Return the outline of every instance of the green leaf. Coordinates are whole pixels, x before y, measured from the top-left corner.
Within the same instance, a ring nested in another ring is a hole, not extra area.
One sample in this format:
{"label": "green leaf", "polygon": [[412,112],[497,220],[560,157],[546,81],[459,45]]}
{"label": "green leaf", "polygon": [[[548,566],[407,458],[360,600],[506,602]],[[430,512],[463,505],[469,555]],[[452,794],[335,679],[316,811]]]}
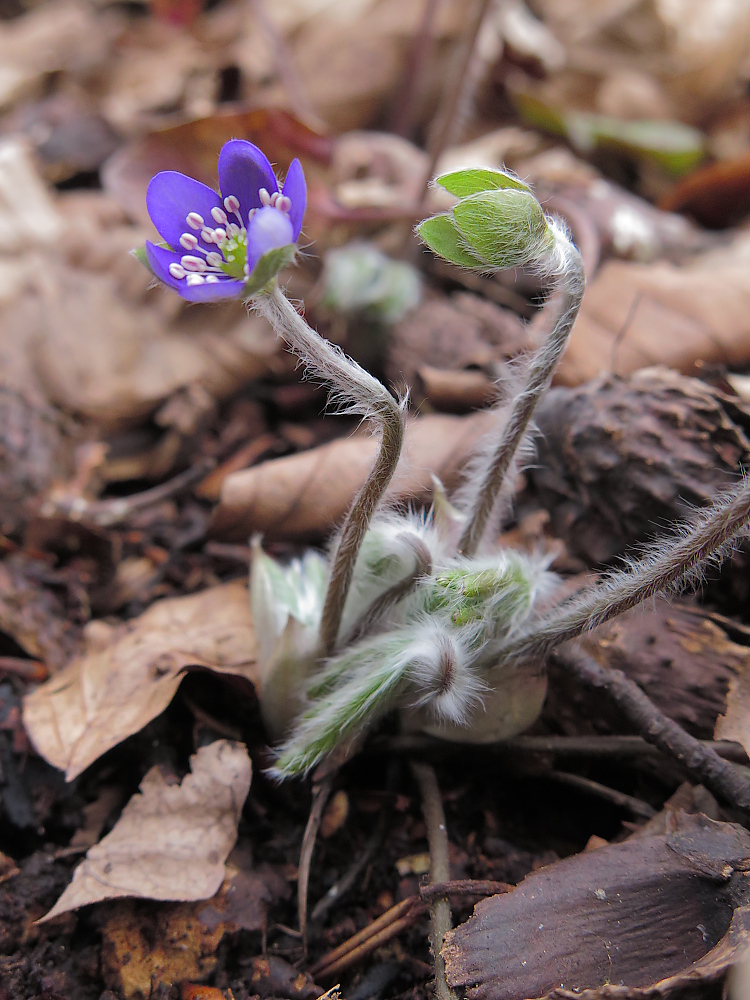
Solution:
{"label": "green leaf", "polygon": [[461,198],[488,190],[499,189],[517,189],[531,192],[530,187],[522,181],[506,172],[487,168],[470,168],[462,170],[455,171],[436,177],[436,183],[455,196]]}
{"label": "green leaf", "polygon": [[417,226],[417,231],[420,237],[434,253],[456,265],[469,268],[486,268],[487,264],[469,251],[451,216],[447,214],[442,214],[426,219]]}
{"label": "green leaf", "polygon": [[243,293],[246,298],[263,290],[278,274],[285,267],[294,261],[296,254],[296,245],[290,244],[269,251],[262,255],[246,282]]}
{"label": "green leaf", "polygon": [[541,206],[531,193],[519,190],[497,190],[483,192],[460,201],[452,211],[456,225],[472,252],[495,268],[505,268],[521,266],[539,258],[551,247],[553,237]]}

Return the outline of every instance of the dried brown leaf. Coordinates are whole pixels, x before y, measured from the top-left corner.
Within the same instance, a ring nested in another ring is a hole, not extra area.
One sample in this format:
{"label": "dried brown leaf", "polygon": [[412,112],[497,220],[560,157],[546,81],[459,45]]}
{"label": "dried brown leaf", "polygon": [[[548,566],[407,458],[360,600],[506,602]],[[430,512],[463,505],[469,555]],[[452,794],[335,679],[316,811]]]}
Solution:
{"label": "dried brown leaf", "polygon": [[75,870],[70,884],[53,907],[41,920],[47,920],[84,905],[125,896],[162,900],[208,900],[217,892],[225,877],[224,863],[236,840],[240,814],[250,787],[251,761],[243,744],[220,740],[198,750],[191,760],[191,771],[179,785],[169,784],[157,766],[149,770],[111,832],[88,851],[84,860]]}
{"label": "dried brown leaf", "polygon": [[[267,536],[292,538],[319,537],[329,532],[344,516],[356,492],[364,482],[377,452],[377,439],[356,433],[351,437],[295,455],[262,463],[255,467],[230,475],[225,481],[211,527],[212,536],[224,539],[244,541],[256,530]],[[413,420],[408,426],[401,460],[386,494],[386,501],[428,500],[432,490],[432,474],[437,475],[448,488],[455,486],[462,468],[476,443],[496,419],[492,413],[481,412],[464,418],[434,415]]]}
{"label": "dried brown leaf", "polygon": [[45,684],[26,697],[24,705],[24,724],[35,747],[51,764],[65,771],[69,781],[105,752],[139,730],[168,707],[188,667],[201,665],[219,673],[235,674],[255,682],[255,641],[246,584],[240,580],[195,594],[159,601],[137,618],[111,629],[97,622],[96,643]]}
{"label": "dried brown leaf", "polygon": [[721,363],[738,369],[750,363],[750,337],[747,324],[747,303],[750,296],[750,270],[747,265],[748,237],[738,236],[731,247],[699,255],[688,265],[679,266],[663,261],[647,264],[609,260],[589,284],[567,351],[559,368],[558,381],[574,386],[605,372],[625,375],[650,366],[665,365],[691,375],[697,363]]}

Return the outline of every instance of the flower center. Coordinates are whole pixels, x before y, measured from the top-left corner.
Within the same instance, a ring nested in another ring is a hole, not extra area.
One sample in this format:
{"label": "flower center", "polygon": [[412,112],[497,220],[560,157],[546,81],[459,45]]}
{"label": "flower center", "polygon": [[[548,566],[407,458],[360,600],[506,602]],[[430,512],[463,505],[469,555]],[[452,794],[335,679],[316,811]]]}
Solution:
{"label": "flower center", "polygon": [[[169,266],[169,273],[177,280],[185,279],[188,285],[216,283],[222,280],[243,280],[249,276],[249,268],[247,260],[247,228],[257,209],[253,209],[248,212],[247,220],[243,220],[239,199],[234,195],[228,195],[223,200],[224,209],[217,206],[211,210],[212,226],[197,212],[189,212],[184,219],[190,231],[184,232],[180,238],[180,246],[188,252]],[[264,188],[260,188],[259,195],[262,207],[273,207],[287,217],[292,207],[291,199],[278,192],[271,194]],[[200,242],[217,248],[208,251]]]}

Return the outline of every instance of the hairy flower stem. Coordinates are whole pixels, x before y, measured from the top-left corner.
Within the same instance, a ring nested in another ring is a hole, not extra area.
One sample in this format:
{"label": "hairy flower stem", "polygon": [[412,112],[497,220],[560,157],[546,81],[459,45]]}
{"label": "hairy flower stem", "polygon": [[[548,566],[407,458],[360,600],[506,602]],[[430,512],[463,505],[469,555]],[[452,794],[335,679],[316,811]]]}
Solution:
{"label": "hairy flower stem", "polygon": [[613,572],[600,583],[571,598],[535,622],[531,622],[496,651],[503,661],[530,658],[541,658],[554,647],[602,624],[656,595],[685,583],[712,558],[720,559],[723,551],[747,526],[750,515],[750,483],[744,478],[740,484],[698,515],[694,522],[683,525],[673,538],[652,544],[641,559],[630,563],[627,569]]}
{"label": "hairy flower stem", "polygon": [[582,259],[576,248],[561,232],[555,232],[554,254],[558,276],[555,292],[559,293],[557,314],[552,330],[531,361],[525,376],[525,385],[521,393],[514,399],[510,415],[499,443],[471,504],[466,524],[459,545],[460,554],[469,557],[474,556],[480,543],[510,467],[521,443],[538,402],[550,383],[555,370],[564,352],[584,294],[585,277]]}
{"label": "hairy flower stem", "polygon": [[324,604],[320,628],[321,655],[330,655],[335,647],[343,610],[361,543],[377,506],[391,479],[399,459],[404,435],[404,411],[383,385],[336,347],[314,331],[275,284],[273,291],[257,296],[253,301],[254,308],[270,322],[276,332],[302,361],[307,371],[333,386],[333,398],[345,401],[348,413],[356,413],[373,420],[381,426],[381,440],[379,453],[374,465],[348,513],[332,557],[331,572]]}

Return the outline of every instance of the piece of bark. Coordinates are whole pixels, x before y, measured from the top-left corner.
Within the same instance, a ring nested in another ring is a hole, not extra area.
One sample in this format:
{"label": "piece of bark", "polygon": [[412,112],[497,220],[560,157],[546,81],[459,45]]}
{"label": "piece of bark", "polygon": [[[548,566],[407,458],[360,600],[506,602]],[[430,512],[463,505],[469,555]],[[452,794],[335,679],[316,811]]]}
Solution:
{"label": "piece of bark", "polygon": [[[328,535],[342,519],[372,466],[378,447],[377,438],[359,433],[303,453],[262,463],[255,467],[230,475],[223,484],[219,504],[214,513],[210,528],[211,537],[229,541],[244,541],[256,531],[270,538],[313,539]],[[480,439],[492,426],[496,416],[487,410],[465,417],[432,415],[414,419],[408,424],[402,456],[385,498],[389,503],[426,502],[432,494],[432,476],[436,475],[449,490],[458,484],[462,468]]]}
{"label": "piece of bark", "polygon": [[[449,935],[442,950],[450,986],[463,988],[472,1000],[520,1000],[559,991],[600,990],[608,987],[647,990],[669,978],[686,974],[700,981],[700,962],[715,972],[710,953],[718,946],[722,955],[735,908],[746,903],[745,871],[750,864],[750,836],[741,826],[713,822],[706,817],[677,814],[671,833],[606,846],[564,860],[529,875],[514,891],[479,902],[472,917]],[[743,947],[750,948],[747,920],[742,920]],[[656,995],[672,991],[655,989]]]}
{"label": "piece of bark", "polygon": [[[733,641],[722,628],[686,599],[670,602],[659,600],[654,604],[632,610],[583,639],[584,648],[603,666],[621,670],[643,690],[659,709],[698,739],[713,739],[718,716],[724,712],[729,689],[750,673],[750,648]],[[622,732],[622,719],[601,694],[582,689],[551,664],[548,693],[542,717],[557,731],[570,734]],[[737,739],[728,729],[720,735],[715,738]]]}
{"label": "piece of bark", "polygon": [[740,469],[750,464],[750,410],[738,399],[699,381],[662,368],[642,371],[626,379],[603,377],[577,389],[557,388],[548,393],[536,411],[539,433],[536,462],[528,472],[532,493],[551,513],[553,534],[564,539],[570,551],[592,564],[605,562],[634,543],[652,537],[662,525],[688,516],[692,507],[705,505],[724,488],[735,484]]}

